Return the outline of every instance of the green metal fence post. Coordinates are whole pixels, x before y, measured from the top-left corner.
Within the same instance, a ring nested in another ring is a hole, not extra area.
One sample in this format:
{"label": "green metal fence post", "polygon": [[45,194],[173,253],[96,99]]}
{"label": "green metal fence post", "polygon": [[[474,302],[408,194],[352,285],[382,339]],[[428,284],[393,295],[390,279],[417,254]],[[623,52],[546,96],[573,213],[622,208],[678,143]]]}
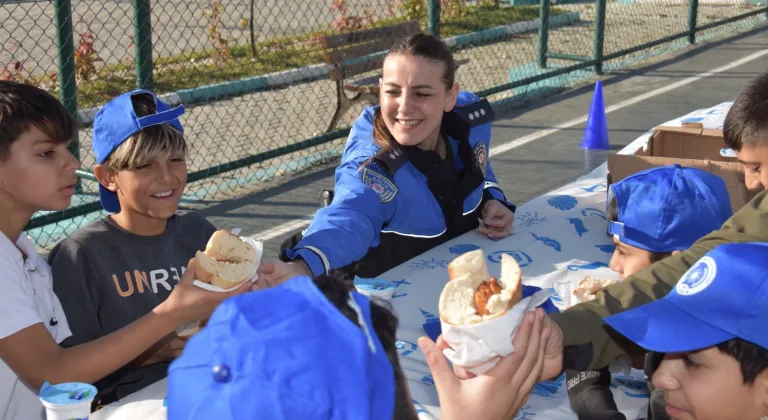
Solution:
{"label": "green metal fence post", "polygon": [[428,32],[432,35],[438,37],[440,36],[440,14],[441,16],[440,7],[440,0],[427,0],[428,4]]}
{"label": "green metal fence post", "polygon": [[[71,4],[70,0],[54,0],[55,10],[56,39],[58,51],[58,64],[59,72],[58,76],[59,88],[59,99],[71,115],[77,118],[77,88],[75,71],[74,48],[74,40],[72,18]],[[76,133],[76,136],[69,145],[70,152],[80,161],[79,146],[79,139]],[[79,180],[75,187],[77,192],[81,192],[81,186]]]}
{"label": "green metal fence post", "polygon": [[136,84],[137,88],[146,89],[152,89],[153,82],[152,77],[153,66],[152,59],[151,13],[150,10],[150,0],[132,0],[134,12],[134,20],[133,18],[134,30],[135,60]]}
{"label": "green metal fence post", "polygon": [[595,63],[594,67],[595,73],[599,75],[603,74],[602,64],[603,66],[604,44],[605,23],[606,5],[606,0],[596,0],[595,6],[596,10],[595,23],[594,48],[594,57]]}
{"label": "green metal fence post", "polygon": [[688,22],[688,40],[689,44],[694,44],[696,40],[697,13],[698,5],[698,0],[690,0]]}
{"label": "green metal fence post", "polygon": [[547,68],[548,39],[549,29],[550,18],[549,20],[550,5],[549,0],[540,0],[540,21],[538,37],[538,64],[540,68]]}

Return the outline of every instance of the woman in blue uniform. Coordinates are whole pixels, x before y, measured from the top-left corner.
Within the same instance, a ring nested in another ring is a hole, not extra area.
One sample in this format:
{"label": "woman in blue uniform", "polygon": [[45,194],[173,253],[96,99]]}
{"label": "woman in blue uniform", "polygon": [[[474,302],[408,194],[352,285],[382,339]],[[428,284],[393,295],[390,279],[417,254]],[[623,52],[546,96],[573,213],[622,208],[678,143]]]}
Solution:
{"label": "woman in blue uniform", "polygon": [[497,183],[488,158],[493,112],[488,102],[469,92],[461,91],[454,81],[455,65],[451,52],[438,38],[418,33],[393,47],[384,61],[380,90],[380,105],[366,108],[353,126],[335,178],[335,195],[331,204],[319,210],[311,224],[296,245],[281,252],[281,261],[263,270],[267,283],[274,284],[295,275],[308,274],[315,276],[339,269],[364,277],[374,277],[448,240],[474,229],[495,240],[509,236],[514,218],[515,206],[507,201]]}

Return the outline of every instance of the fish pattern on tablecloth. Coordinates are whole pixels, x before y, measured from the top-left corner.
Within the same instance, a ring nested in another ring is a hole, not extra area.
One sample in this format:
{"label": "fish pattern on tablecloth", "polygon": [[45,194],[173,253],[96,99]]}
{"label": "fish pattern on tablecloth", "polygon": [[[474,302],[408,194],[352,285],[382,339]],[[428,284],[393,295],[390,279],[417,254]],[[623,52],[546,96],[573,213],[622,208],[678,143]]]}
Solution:
{"label": "fish pattern on tablecloth", "polygon": [[[524,279],[540,278],[557,266],[574,276],[588,275],[592,270],[599,274],[609,269],[609,262],[615,248],[607,232],[606,207],[608,194],[606,165],[602,165],[586,176],[563,187],[532,200],[517,209],[512,236],[496,242],[475,232],[470,232],[433,249],[382,275],[381,279],[402,281],[395,292],[403,297],[393,300],[393,307],[400,320],[398,348],[400,358],[422,418],[435,418],[430,413],[438,404],[434,383],[422,353],[415,344],[417,339],[425,334],[424,326],[440,322],[437,312],[437,304],[440,292],[448,280],[447,265],[458,256],[477,249],[483,249],[491,276],[499,276],[501,257],[506,254],[515,258],[522,270]],[[574,419],[562,378],[536,385],[532,396],[514,419]],[[647,396],[642,387],[644,379],[641,371],[632,370],[629,376],[614,376],[611,386],[619,408],[630,418],[635,418],[644,412]],[[722,104],[710,109],[697,111],[663,125],[680,126],[683,119],[700,119],[709,128],[722,128],[722,118],[731,104]],[[534,284],[553,292],[552,302],[558,305],[563,302],[551,284]],[[649,130],[628,147],[639,148],[652,135]]]}

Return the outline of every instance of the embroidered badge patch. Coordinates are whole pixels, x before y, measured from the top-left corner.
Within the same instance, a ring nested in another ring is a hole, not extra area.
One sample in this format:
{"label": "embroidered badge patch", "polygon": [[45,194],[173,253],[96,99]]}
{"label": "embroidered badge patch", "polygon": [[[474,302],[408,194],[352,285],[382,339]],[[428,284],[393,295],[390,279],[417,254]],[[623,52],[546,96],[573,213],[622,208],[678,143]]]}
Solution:
{"label": "embroidered badge patch", "polygon": [[393,199],[397,192],[396,186],[385,176],[377,172],[366,169],[363,170],[362,181],[373,189],[378,195],[382,203],[387,203]]}
{"label": "embroidered badge patch", "polygon": [[484,177],[486,175],[487,159],[486,148],[484,143],[480,142],[474,148],[474,152],[478,166]]}
{"label": "embroidered badge patch", "polygon": [[685,296],[693,295],[702,291],[711,284],[715,277],[717,272],[717,266],[715,262],[711,257],[704,256],[684,274],[682,278],[677,284],[675,288],[678,294]]}

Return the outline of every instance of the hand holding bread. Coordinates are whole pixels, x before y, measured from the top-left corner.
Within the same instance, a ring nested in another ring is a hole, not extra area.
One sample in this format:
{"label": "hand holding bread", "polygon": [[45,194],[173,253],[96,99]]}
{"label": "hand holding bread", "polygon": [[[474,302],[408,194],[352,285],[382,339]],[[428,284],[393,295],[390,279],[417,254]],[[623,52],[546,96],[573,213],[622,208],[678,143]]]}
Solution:
{"label": "hand holding bread", "polygon": [[[229,231],[223,230],[218,230],[211,236],[204,251],[198,251],[195,258],[191,260],[190,265],[176,289],[184,289],[182,283],[186,284],[191,276],[190,285],[204,293],[211,294],[219,294],[216,304],[230,296],[230,292],[238,293],[250,290],[250,286],[243,286],[255,277],[261,260],[262,248],[261,243],[251,240],[254,244],[247,242]],[[210,311],[205,316],[188,319],[175,330],[176,334],[179,338],[186,339],[197,333],[203,327]]]}
{"label": "hand holding bread", "polygon": [[512,353],[515,349],[512,343],[516,332],[526,313],[534,309],[548,298],[551,293],[543,291],[524,299],[522,295],[522,272],[515,258],[507,254],[502,255],[500,275],[497,279],[490,275],[482,249],[463,254],[452,261],[448,267],[449,280],[441,293],[438,304],[442,332],[441,336],[448,346],[443,352],[452,363],[478,375],[493,367],[502,358]]}

